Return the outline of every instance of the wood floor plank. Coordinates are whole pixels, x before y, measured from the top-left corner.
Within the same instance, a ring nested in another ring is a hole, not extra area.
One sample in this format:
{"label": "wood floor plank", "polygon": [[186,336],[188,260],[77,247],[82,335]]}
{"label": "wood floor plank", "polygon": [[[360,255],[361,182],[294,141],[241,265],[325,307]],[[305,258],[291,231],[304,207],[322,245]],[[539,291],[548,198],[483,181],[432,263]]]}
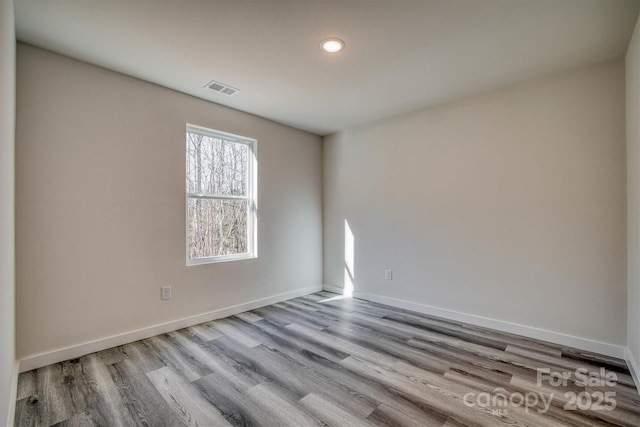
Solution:
{"label": "wood floor plank", "polygon": [[[365,360],[361,360],[352,356],[340,363],[344,368],[382,383],[388,387],[399,390],[408,395],[414,400],[425,403],[432,412],[444,414],[454,414],[466,423],[473,425],[490,427],[500,422],[499,419],[481,410],[465,406],[460,399],[454,398],[451,395],[413,380],[392,370]],[[514,425],[518,425],[514,420],[508,419]]]}
{"label": "wood floor plank", "polygon": [[196,336],[206,342],[219,338],[224,335],[222,334],[211,327],[209,325],[199,324],[186,329],[187,332]]}
{"label": "wood floor plank", "polygon": [[235,318],[236,317],[251,323],[259,321],[264,319],[262,317],[252,312],[243,312],[245,313],[240,313],[235,315]]}
{"label": "wood floor plank", "polygon": [[[549,366],[559,367],[571,372],[574,372],[578,369],[583,369],[595,376],[599,377],[599,373],[600,367],[588,361],[583,361],[561,357],[558,358],[534,351],[525,352],[521,351],[518,352],[515,347],[508,347],[506,352],[520,355],[527,358],[527,359],[545,363]],[[616,369],[617,382],[621,384],[634,385],[633,379],[629,373]]]}
{"label": "wood floor plank", "polygon": [[153,349],[149,340],[135,342],[122,346],[123,352],[127,354],[127,359],[128,359],[135,363],[137,369],[144,373],[159,369],[167,365],[166,364]]}
{"label": "wood floor plank", "polygon": [[210,369],[195,360],[195,358],[189,356],[183,348],[167,335],[148,338],[145,342],[158,358],[162,360],[165,365],[169,365],[179,372],[189,381],[193,381],[211,373]]}
{"label": "wood floor plank", "polygon": [[249,395],[244,387],[238,387],[239,381],[228,380],[228,376],[224,376],[220,373],[214,372],[194,382],[194,384],[208,401],[216,407],[230,424],[237,426],[255,426],[270,425],[265,421],[270,419],[270,414],[262,409]]}
{"label": "wood floor plank", "polygon": [[285,325],[281,326],[265,318],[266,320],[253,324],[258,328],[247,333],[252,334],[261,333],[263,342],[273,347],[294,347],[298,349],[305,350],[337,363],[349,356],[349,354],[331,345],[327,345],[320,343],[309,337],[294,330],[286,329]]}
{"label": "wood floor plank", "polygon": [[[432,373],[409,364],[403,361],[399,361],[394,368],[394,371],[409,378],[416,379],[422,383],[443,393],[447,394],[451,397],[463,401],[464,397],[470,390],[467,385],[457,381],[450,381],[450,379],[439,376]],[[541,414],[536,410],[529,411],[523,407],[517,406],[513,406],[508,409],[508,417],[523,425],[530,423],[540,427],[554,427],[558,425],[557,420],[550,419]],[[478,393],[486,390],[480,389],[475,389]],[[542,409],[541,405],[533,409]]]}
{"label": "wood floor plank", "polygon": [[[181,348],[183,353],[189,357],[193,363],[199,365],[210,372],[223,370],[228,368],[227,364],[216,355],[207,350],[211,347],[208,342],[202,343],[196,341],[183,331],[175,331],[167,334],[172,340],[176,344]],[[223,341],[222,336],[219,340]]]}
{"label": "wood floor plank", "polygon": [[55,427],[101,427],[92,416],[90,412],[83,412],[78,414],[77,414],[70,418],[55,425]]}
{"label": "wood floor plank", "polygon": [[[447,416],[440,416],[423,411],[420,407],[415,406],[415,402],[406,399],[396,391],[388,389],[377,382],[342,369],[333,359],[324,357],[303,347],[296,345],[302,341],[304,347],[304,337],[287,336],[283,338],[273,335],[273,346],[287,355],[325,378],[329,381],[347,389],[350,393],[368,398],[380,403],[385,402],[402,412],[409,415],[425,425],[433,425],[433,419],[443,423]],[[266,338],[270,333],[260,328]],[[349,356],[345,354],[338,362]],[[264,326],[261,321],[260,326]]]}
{"label": "wood floor plank", "polygon": [[221,414],[218,409],[212,405],[198,392],[197,388],[192,385],[188,382],[179,374],[170,367],[165,367],[146,374],[147,376],[183,425],[192,427],[201,426],[218,426],[223,427],[232,425]]}
{"label": "wood floor plank", "polygon": [[[268,382],[276,384],[301,398],[310,392],[323,393],[329,393],[356,414],[365,417],[375,409],[377,403],[363,396],[351,392],[351,390],[311,369],[306,363],[290,356],[279,348],[271,348],[263,345],[247,350],[232,341],[219,340],[214,343],[210,343],[208,347],[218,349],[236,363],[251,370],[250,375],[259,382]],[[249,329],[252,325],[246,325]],[[282,375],[285,371],[288,375]]]}
{"label": "wood floor plank", "polygon": [[36,370],[32,370],[19,375],[17,393],[16,400],[21,400],[37,393],[37,379]]}
{"label": "wood floor plank", "polygon": [[262,344],[260,341],[256,340],[233,325],[229,320],[225,319],[220,319],[213,323],[214,328],[220,332],[224,335],[249,348],[258,346]]}
{"label": "wood floor plank", "polygon": [[625,361],[625,360],[604,355],[596,354],[570,348],[561,348],[562,357],[577,360],[587,361],[596,365],[604,367],[608,370],[619,370],[623,372],[629,373],[629,369]]}
{"label": "wood floor plank", "polygon": [[495,376],[490,376],[492,381],[499,376],[503,378],[507,377],[509,380],[514,376],[518,376],[535,380],[537,374],[535,370],[524,366],[514,365],[497,360],[480,357],[473,353],[467,352],[445,345],[432,343],[415,339],[411,339],[407,343],[411,346],[422,350],[434,356],[453,363],[457,361],[462,365],[455,368],[472,373],[474,369],[484,370],[488,373],[495,373]]}
{"label": "wood floor plank", "polygon": [[275,307],[271,306],[264,307],[253,310],[253,312],[257,314],[263,318],[265,322],[278,327],[283,328],[292,322],[287,319],[282,319],[276,314],[278,313]]}
{"label": "wood floor plank", "polygon": [[78,406],[75,415],[83,413],[97,425],[130,426],[136,425],[135,421],[131,418],[128,412],[117,387],[103,358],[101,353],[93,353],[70,362],[65,362],[66,366],[72,369],[74,379],[70,384],[70,390],[73,395],[80,397],[75,402],[84,401],[83,407]]}
{"label": "wood floor plank", "polygon": [[[146,339],[21,374],[18,380],[15,426],[201,426],[363,426],[504,427],[509,426],[640,427],[640,397],[623,360],[441,318],[329,293],[325,291]],[[602,373],[615,373],[619,380],[615,385],[580,385],[573,376],[563,386],[536,383],[539,368],[560,372],[584,368],[596,378]],[[604,410],[583,409],[565,410],[573,392],[587,399],[614,392],[616,409]],[[547,399],[530,401],[531,407],[510,403],[505,406],[471,404],[465,399],[480,396],[527,396]]]}
{"label": "wood floor plank", "polygon": [[31,427],[42,426],[46,425],[40,421],[39,412],[39,399],[35,392],[34,395],[17,400],[15,409],[14,426],[20,426]]}
{"label": "wood floor plank", "polygon": [[180,425],[180,421],[165,403],[162,397],[146,375],[143,369],[130,359],[126,359],[108,366],[110,372],[115,384],[119,391],[125,406],[136,425],[164,427],[172,427]]}
{"label": "wood floor plank", "polygon": [[[262,346],[254,349],[256,358],[264,364],[271,374],[282,387],[293,392],[299,396],[303,396],[310,392],[317,395],[326,394],[330,395],[343,406],[353,413],[362,418],[366,418],[377,406],[376,402],[364,396],[350,393],[350,390],[321,375],[292,358],[277,350]],[[287,372],[290,374],[282,377],[281,372]]]}
{"label": "wood floor plank", "polygon": [[248,350],[233,340],[225,337],[207,343],[202,347],[183,338],[180,342],[188,352],[189,351],[196,360],[212,372],[217,372],[233,383],[239,388],[245,390],[254,386],[263,381],[264,377],[260,375],[256,366],[244,356]]}
{"label": "wood floor plank", "polygon": [[379,424],[387,426],[409,427],[440,426],[444,424],[441,418],[434,417],[425,421],[424,417],[417,419],[413,418],[404,411],[399,410],[392,406],[382,403],[376,409],[368,418],[370,420]]}
{"label": "wood floor plank", "polygon": [[558,358],[562,356],[561,350],[552,351],[548,351],[540,350],[536,348],[529,348],[518,345],[512,344],[508,344],[505,349],[506,352],[508,352],[521,355],[526,357],[533,358],[540,354]]}
{"label": "wood floor plank", "polygon": [[459,352],[465,352],[480,358],[500,362],[509,365],[522,367],[532,372],[536,372],[539,369],[549,368],[554,371],[562,372],[569,368],[562,366],[559,358],[553,359],[550,363],[543,361],[531,359],[511,353],[509,353],[458,339],[434,333],[425,333],[420,336],[420,339],[412,339],[408,343],[419,347],[420,341],[425,341],[433,344],[450,347]]}
{"label": "wood floor plank", "polygon": [[312,316],[305,317],[299,316],[285,305],[281,304],[268,307],[260,310],[261,315],[270,320],[276,321],[285,326],[294,323],[300,324],[312,328],[320,330],[327,328],[328,324]]}
{"label": "wood floor plank", "polygon": [[74,405],[69,388],[65,387],[69,377],[65,372],[65,366],[61,364],[46,367],[38,370],[38,394],[44,396],[53,396],[53,399],[40,399],[42,404],[40,414],[42,425],[49,425],[66,419],[74,415],[75,412]]}
{"label": "wood floor plank", "polygon": [[[39,369],[34,372],[36,378],[32,375],[27,376],[35,379],[35,383],[30,386],[31,395],[20,400],[21,404],[19,409],[26,412],[19,415],[20,421],[33,426],[47,426],[55,424],[65,420],[73,416],[76,411],[70,388],[71,382],[71,378],[65,371],[65,366],[61,364],[47,366]],[[32,379],[25,379],[26,382]],[[24,394],[28,390],[23,390]]]}
{"label": "wood floor plank", "polygon": [[304,301],[290,300],[288,301],[282,302],[287,306],[291,306],[300,309],[308,311],[314,312],[319,310],[319,308],[314,306],[315,305],[305,303]]}
{"label": "wood floor plank", "polygon": [[339,326],[329,328],[325,330],[327,333],[345,338],[351,342],[379,353],[400,359],[404,359],[428,369],[442,374],[452,367],[452,364],[439,358],[434,357],[407,344],[406,341],[396,337],[378,333],[370,329],[351,325],[348,327]]}
{"label": "wood floor plank", "polygon": [[291,400],[284,397],[284,393],[271,384],[266,383],[262,383],[250,389],[248,393],[260,407],[270,414],[271,418],[266,424],[276,426],[305,427],[316,427],[326,425],[305,411],[300,407],[294,404]]}
{"label": "wood floor plank", "polygon": [[120,362],[129,357],[124,351],[122,346],[112,348],[108,349],[99,352],[99,357],[101,361],[104,365],[109,365]]}
{"label": "wood floor plank", "polygon": [[418,327],[426,327],[433,330],[440,331],[446,331],[450,334],[457,333],[469,340],[478,338],[496,343],[500,347],[504,348],[504,344],[510,344],[519,346],[558,357],[562,354],[561,350],[551,345],[530,339],[478,328],[473,326],[458,323],[438,318],[432,316],[394,312],[384,315],[385,319],[396,321]]}
{"label": "wood floor plank", "polygon": [[353,414],[319,394],[313,393],[308,394],[299,401],[307,410],[315,415],[319,419],[329,426],[336,427],[346,426],[359,427],[374,427],[379,424],[371,422],[365,418]]}
{"label": "wood floor plank", "polygon": [[333,336],[322,331],[317,331],[299,324],[291,324],[286,326],[286,328],[300,333],[311,339],[326,345],[332,345],[338,348],[345,353],[363,358],[363,359],[372,361],[383,366],[390,367],[397,361],[397,358],[385,355],[355,344],[343,339]]}
{"label": "wood floor plank", "polygon": [[[337,312],[326,311],[321,309],[314,311],[303,310],[295,306],[287,305],[282,308],[294,315],[297,319],[301,318],[311,322],[319,323],[328,327],[340,324],[348,324],[350,318]],[[294,322],[289,323],[299,323],[298,319]]]}

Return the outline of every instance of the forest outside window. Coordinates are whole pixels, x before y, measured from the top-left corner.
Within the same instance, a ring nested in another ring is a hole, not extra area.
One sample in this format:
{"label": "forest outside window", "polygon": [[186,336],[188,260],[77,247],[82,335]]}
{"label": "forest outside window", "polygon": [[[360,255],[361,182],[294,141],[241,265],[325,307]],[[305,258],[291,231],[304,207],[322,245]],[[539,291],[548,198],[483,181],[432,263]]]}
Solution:
{"label": "forest outside window", "polygon": [[188,124],[186,130],[186,188],[187,264],[199,264],[253,258],[257,256],[256,191],[256,140]]}

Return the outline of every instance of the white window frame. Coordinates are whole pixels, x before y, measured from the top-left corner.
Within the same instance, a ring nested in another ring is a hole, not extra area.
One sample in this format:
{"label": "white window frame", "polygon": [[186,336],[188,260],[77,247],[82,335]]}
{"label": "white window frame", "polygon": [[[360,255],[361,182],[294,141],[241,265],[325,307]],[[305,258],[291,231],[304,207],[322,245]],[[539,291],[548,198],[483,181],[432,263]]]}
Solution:
{"label": "white window frame", "polygon": [[[189,133],[195,133],[236,143],[246,144],[249,148],[249,152],[247,184],[247,196],[215,196],[191,193],[187,192],[185,184],[185,221],[186,233],[185,237],[186,261],[188,266],[258,258],[257,210],[257,140],[250,138],[187,123],[185,135]],[[189,224],[188,205],[189,199],[245,200],[249,202],[247,225],[247,253],[221,255],[203,258],[190,259],[189,242]],[[186,185],[187,173],[187,147],[185,147],[185,172],[184,177]]]}

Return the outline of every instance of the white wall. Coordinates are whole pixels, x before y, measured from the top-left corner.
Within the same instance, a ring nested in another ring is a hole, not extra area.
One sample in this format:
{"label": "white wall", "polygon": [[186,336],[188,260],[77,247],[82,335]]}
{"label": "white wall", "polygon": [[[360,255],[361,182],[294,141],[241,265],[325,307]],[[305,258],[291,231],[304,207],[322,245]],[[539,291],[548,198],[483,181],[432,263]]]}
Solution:
{"label": "white wall", "polygon": [[[33,47],[18,44],[18,68],[16,149],[17,211],[17,353],[20,358],[214,310],[311,286],[322,285],[321,138],[316,136]],[[186,122],[258,139],[259,255],[258,259],[187,267],[185,263],[185,126]],[[160,301],[160,286],[173,285],[173,300]]]}
{"label": "white wall", "polygon": [[[614,345],[621,352],[626,340],[626,313],[624,65],[620,59],[607,63],[538,80],[331,135],[324,140],[324,278],[327,285],[343,286],[345,271],[344,220],[348,221],[355,240],[355,294],[389,298],[474,315]],[[393,268],[394,280],[385,282],[384,269]]]}
{"label": "white wall", "polygon": [[11,425],[13,376],[15,359],[14,330],[15,325],[14,318],[15,253],[14,246],[14,134],[15,112],[15,42],[13,0],[0,0],[0,424],[7,420],[7,425]]}
{"label": "white wall", "polygon": [[628,238],[627,251],[628,275],[627,342],[633,364],[637,375],[640,375],[640,250],[640,111],[640,20],[636,27],[626,55],[626,125],[627,147],[627,202],[628,206],[627,215]]}

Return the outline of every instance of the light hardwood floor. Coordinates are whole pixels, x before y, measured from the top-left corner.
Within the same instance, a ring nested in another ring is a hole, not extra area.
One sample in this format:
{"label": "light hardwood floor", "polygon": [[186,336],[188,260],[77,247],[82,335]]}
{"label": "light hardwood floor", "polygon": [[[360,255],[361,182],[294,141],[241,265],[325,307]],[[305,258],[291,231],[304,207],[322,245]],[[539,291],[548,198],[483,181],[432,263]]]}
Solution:
{"label": "light hardwood floor", "polygon": [[[640,426],[640,399],[624,361],[359,300],[336,298],[335,294],[322,292],[140,341],[20,374],[15,426],[218,426],[241,425],[280,426],[538,426]],[[572,375],[565,386],[553,386],[546,378],[538,385],[538,368]],[[601,374],[616,375],[616,384],[582,384],[575,371],[592,373],[594,382]],[[577,410],[564,409],[576,397]],[[599,402],[602,409],[579,410]],[[546,411],[543,399],[552,401]]]}

